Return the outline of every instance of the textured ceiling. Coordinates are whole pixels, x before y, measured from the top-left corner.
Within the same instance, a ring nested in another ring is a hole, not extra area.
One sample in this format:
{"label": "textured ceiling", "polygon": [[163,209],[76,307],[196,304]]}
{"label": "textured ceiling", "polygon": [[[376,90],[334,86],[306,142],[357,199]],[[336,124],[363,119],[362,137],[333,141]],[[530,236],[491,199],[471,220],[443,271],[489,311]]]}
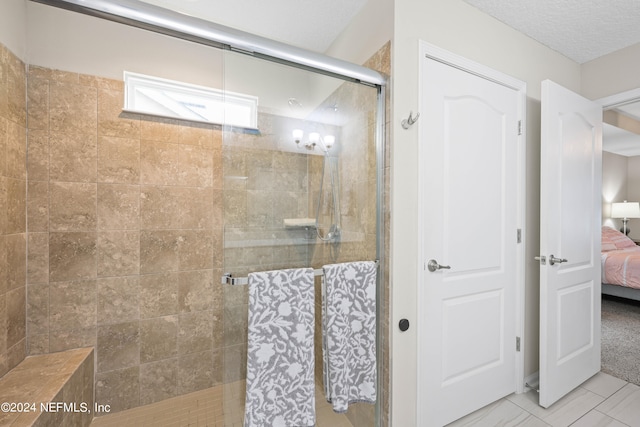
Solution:
{"label": "textured ceiling", "polygon": [[368,0],[199,0],[142,0],[148,3],[153,4],[214,22],[295,46],[323,53],[360,10]]}
{"label": "textured ceiling", "polygon": [[484,12],[579,63],[584,63],[609,53],[640,42],[640,0],[463,0]]}

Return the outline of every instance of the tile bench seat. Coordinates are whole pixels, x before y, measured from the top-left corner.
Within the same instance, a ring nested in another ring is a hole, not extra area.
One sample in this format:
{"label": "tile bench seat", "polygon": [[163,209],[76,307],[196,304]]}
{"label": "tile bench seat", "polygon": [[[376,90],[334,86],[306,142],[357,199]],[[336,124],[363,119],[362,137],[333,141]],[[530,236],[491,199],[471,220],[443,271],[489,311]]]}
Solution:
{"label": "tile bench seat", "polygon": [[89,425],[93,417],[94,396],[93,391],[94,369],[94,357],[93,348],[83,348],[61,352],[27,357],[18,365],[0,379],[0,426],[22,427],[33,426],[43,427],[62,426],[84,427]]}

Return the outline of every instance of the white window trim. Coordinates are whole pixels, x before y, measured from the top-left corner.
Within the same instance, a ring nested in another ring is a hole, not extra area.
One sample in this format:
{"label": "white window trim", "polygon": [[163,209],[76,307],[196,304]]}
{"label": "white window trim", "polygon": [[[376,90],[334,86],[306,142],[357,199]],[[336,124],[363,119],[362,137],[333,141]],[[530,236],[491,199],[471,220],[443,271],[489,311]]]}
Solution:
{"label": "white window trim", "polygon": [[125,71],[124,76],[124,112],[157,116],[204,123],[210,123],[257,130],[258,97],[201,86]]}

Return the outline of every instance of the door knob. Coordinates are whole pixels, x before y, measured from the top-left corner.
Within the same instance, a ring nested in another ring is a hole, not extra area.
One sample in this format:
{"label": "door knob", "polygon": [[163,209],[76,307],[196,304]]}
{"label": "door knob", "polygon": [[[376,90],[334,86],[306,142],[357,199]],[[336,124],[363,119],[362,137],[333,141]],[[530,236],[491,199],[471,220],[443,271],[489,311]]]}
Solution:
{"label": "door knob", "polygon": [[549,264],[551,265],[562,263],[568,262],[568,260],[563,258],[556,258],[553,254],[549,256]]}
{"label": "door knob", "polygon": [[430,272],[434,272],[441,269],[449,269],[452,267],[445,265],[441,265],[435,260],[432,259],[428,261],[427,266],[427,267]]}

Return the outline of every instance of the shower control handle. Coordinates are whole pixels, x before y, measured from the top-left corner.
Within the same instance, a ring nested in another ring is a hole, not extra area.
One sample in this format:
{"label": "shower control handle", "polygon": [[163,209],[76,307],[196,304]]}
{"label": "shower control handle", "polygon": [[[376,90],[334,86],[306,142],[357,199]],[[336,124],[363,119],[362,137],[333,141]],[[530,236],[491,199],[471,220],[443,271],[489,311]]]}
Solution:
{"label": "shower control handle", "polygon": [[429,260],[427,264],[427,268],[430,272],[434,272],[441,269],[451,269],[451,267],[447,265],[440,265],[436,260],[432,259],[430,260]]}

